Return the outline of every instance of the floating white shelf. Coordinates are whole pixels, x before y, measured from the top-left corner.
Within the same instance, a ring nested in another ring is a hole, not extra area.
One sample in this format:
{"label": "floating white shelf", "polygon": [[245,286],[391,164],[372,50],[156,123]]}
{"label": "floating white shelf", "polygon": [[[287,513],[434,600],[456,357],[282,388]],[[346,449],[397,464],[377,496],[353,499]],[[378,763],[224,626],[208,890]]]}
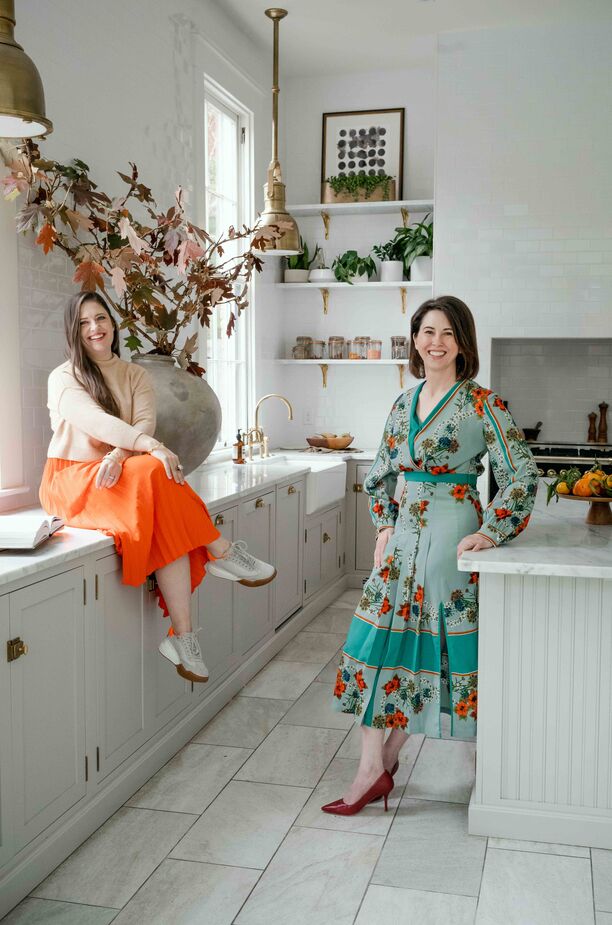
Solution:
{"label": "floating white shelf", "polygon": [[284,365],[302,365],[319,366],[322,374],[322,382],[323,388],[327,388],[327,373],[329,365],[340,365],[357,367],[370,366],[388,366],[393,365],[397,366],[399,372],[400,388],[404,389],[404,377],[405,367],[409,364],[409,359],[391,359],[369,360],[341,359],[329,359],[325,360],[309,359],[302,360],[288,359],[279,359],[277,362]]}
{"label": "floating white shelf", "polygon": [[330,289],[338,289],[347,291],[353,289],[370,289],[377,290],[384,289],[400,291],[402,314],[406,314],[407,291],[411,289],[432,289],[433,281],[419,282],[408,281],[396,282],[356,282],[352,284],[337,282],[322,282],[290,283],[275,283],[277,287],[288,289],[302,289],[318,290],[321,294],[324,314],[328,314]]}
{"label": "floating white shelf", "polygon": [[326,211],[329,215],[387,213],[398,212],[405,208],[408,212],[422,213],[432,211],[434,207],[433,200],[428,199],[422,200],[403,200],[371,201],[348,203],[322,203],[287,205],[287,209],[292,215],[299,216],[315,215]]}

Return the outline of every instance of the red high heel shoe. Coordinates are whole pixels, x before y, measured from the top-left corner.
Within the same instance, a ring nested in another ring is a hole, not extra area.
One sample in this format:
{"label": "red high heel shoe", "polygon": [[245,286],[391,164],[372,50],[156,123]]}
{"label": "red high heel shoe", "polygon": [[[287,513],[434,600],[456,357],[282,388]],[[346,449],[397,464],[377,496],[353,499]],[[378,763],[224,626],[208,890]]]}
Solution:
{"label": "red high heel shoe", "polygon": [[362,796],[359,800],[352,804],[348,804],[341,800],[331,802],[321,807],[322,811],[329,813],[341,815],[352,815],[357,813],[365,806],[369,803],[378,798],[383,797],[385,806],[385,812],[388,808],[388,796],[393,789],[394,784],[391,774],[385,770],[382,774]]}
{"label": "red high heel shoe", "polygon": [[[396,774],[399,768],[399,762],[397,759],[395,763],[389,773],[392,777]],[[333,805],[343,804],[345,802],[341,799],[332,802],[325,805],[329,807]],[[382,794],[373,798],[370,802],[379,802],[382,798]]]}

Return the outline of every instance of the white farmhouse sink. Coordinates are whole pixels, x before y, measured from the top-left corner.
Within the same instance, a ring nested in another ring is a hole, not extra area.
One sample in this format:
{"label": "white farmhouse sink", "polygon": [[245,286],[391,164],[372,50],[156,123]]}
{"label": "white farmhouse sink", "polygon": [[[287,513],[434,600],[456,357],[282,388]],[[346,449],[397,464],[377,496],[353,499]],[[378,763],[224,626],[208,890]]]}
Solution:
{"label": "white farmhouse sink", "polygon": [[327,506],[333,505],[345,497],[347,465],[345,461],[316,458],[303,453],[282,451],[282,453],[273,453],[269,456],[262,459],[257,457],[247,465],[280,465],[289,461],[298,462],[310,468],[310,472],[306,475],[306,490],[305,513],[310,514]]}

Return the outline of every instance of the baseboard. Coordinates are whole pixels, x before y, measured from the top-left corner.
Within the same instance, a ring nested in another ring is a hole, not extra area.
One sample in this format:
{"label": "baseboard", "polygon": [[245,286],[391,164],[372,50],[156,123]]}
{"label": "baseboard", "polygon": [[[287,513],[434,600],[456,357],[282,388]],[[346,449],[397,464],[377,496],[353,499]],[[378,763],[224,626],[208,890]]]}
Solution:
{"label": "baseboard", "polygon": [[468,831],[470,835],[476,835],[534,841],[559,844],[607,849],[612,849],[612,818],[605,819],[586,813],[570,813],[531,807],[486,805],[475,803],[474,791],[468,809]]}
{"label": "baseboard", "polygon": [[289,641],[347,588],[347,576],[342,576],[310,599],[305,606],[262,642],[254,652],[204,699],[174,720],[149,740],[101,783],[97,791],[85,797],[10,861],[0,873],[0,919],[26,896],[115,812],[149,779],[166,763],[250,681]]}

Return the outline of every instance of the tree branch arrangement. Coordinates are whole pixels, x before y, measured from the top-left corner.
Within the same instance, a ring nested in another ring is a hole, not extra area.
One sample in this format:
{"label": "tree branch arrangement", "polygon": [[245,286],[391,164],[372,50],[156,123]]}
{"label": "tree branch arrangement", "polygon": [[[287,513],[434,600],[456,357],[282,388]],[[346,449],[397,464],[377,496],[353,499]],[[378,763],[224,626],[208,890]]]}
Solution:
{"label": "tree branch arrangement", "polygon": [[[130,174],[118,173],[126,188],[122,194],[112,199],[98,188],[84,162],[76,158],[67,165],[41,157],[37,144],[29,140],[19,147],[2,148],[1,153],[10,173],[1,180],[6,200],[15,200],[23,193],[26,201],[16,215],[17,232],[34,232],[36,242],[47,255],[56,248],[66,254],[75,266],[73,281],[83,291],[101,290],[119,318],[120,328],[127,332],[124,342],[130,351],[175,356],[181,367],[200,377],[206,372],[192,359],[197,346],[197,333],[178,343],[195,321],[209,328],[213,310],[225,304],[231,304],[226,334],[231,336],[236,320],[248,305],[248,285],[254,272],[260,272],[263,264],[258,254],[282,235],[285,223],[260,229],[231,227],[216,239],[185,217],[185,193],[178,187],[174,204],[162,212],[147,186],[140,181],[137,166],[130,163]],[[237,243],[246,242],[246,249],[236,257]]]}

